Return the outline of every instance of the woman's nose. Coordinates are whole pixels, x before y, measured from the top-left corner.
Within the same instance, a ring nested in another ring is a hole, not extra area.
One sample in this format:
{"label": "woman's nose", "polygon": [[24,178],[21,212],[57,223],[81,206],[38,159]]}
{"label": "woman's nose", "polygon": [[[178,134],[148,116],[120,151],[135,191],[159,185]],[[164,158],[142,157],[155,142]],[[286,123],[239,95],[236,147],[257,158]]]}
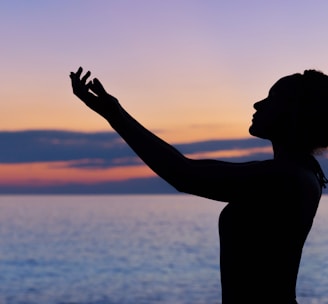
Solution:
{"label": "woman's nose", "polygon": [[259,109],[263,104],[266,99],[259,101],[255,103],[254,104],[253,106],[255,110],[259,110]]}
{"label": "woman's nose", "polygon": [[260,106],[260,102],[262,101],[257,101],[259,102],[255,102],[253,105],[253,108],[256,110],[258,110]]}

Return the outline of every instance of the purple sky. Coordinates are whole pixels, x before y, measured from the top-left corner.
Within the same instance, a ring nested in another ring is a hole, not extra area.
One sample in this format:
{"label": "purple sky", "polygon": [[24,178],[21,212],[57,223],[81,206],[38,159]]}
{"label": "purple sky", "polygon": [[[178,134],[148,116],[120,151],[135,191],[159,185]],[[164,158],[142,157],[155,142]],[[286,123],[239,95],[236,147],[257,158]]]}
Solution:
{"label": "purple sky", "polygon": [[[136,119],[171,143],[178,143],[211,140],[247,138],[253,109],[253,103],[265,97],[270,88],[280,77],[310,68],[328,72],[328,0],[310,1],[279,1],[157,0],[73,0],[39,1],[12,0],[0,2],[1,68],[0,80],[1,84],[0,97],[2,104],[0,131],[41,130],[55,130],[90,132],[112,130],[104,120],[81,104],[71,91],[69,73],[76,70],[80,65],[90,70]],[[20,167],[18,158],[15,163],[9,164],[5,162],[0,165],[0,174],[13,178],[24,171],[27,178],[30,172],[36,172],[32,178],[48,176],[50,167],[55,180],[60,177],[59,165],[68,169],[71,164],[56,163],[55,170],[52,163],[24,163],[25,167]]]}
{"label": "purple sky", "polygon": [[33,1],[3,1],[0,5],[0,19],[2,66],[0,96],[3,108],[0,130],[43,129],[108,130],[107,124],[100,118],[86,109],[72,96],[68,76],[69,72],[81,65],[101,79],[108,90],[118,97],[123,105],[144,124],[154,130],[162,130],[169,140],[220,138],[246,136],[253,109],[251,104],[265,96],[273,83],[282,76],[309,68],[316,68],[326,72],[328,68],[328,38],[327,1],[230,1],[156,0],[88,1],[81,0]]}

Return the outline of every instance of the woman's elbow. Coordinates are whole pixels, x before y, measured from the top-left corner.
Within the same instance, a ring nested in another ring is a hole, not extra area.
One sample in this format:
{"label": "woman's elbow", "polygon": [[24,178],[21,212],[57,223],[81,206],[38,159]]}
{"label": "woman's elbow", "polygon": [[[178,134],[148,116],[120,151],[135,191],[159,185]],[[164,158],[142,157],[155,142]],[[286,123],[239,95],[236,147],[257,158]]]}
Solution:
{"label": "woman's elbow", "polygon": [[184,193],[192,193],[193,185],[193,184],[190,180],[185,178],[185,177],[180,176],[178,177],[179,176],[172,178],[169,180],[167,180],[168,183],[179,192]]}
{"label": "woman's elbow", "polygon": [[193,174],[192,170],[190,170],[190,163],[186,158],[183,164],[176,164],[176,166],[168,166],[165,171],[158,175],[162,178],[167,182],[179,192],[186,193],[190,193],[195,183],[195,178],[192,178]]}

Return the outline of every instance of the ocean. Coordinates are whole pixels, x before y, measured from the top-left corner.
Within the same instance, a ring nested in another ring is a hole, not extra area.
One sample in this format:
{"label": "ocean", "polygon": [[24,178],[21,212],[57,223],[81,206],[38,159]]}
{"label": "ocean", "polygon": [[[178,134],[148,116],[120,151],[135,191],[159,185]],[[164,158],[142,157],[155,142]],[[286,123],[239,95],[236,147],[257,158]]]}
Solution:
{"label": "ocean", "polygon": [[[150,303],[167,304],[220,304],[219,244],[217,227],[219,214],[225,204],[188,195],[151,195],[65,196],[0,196],[0,304],[146,304]],[[297,291],[299,304],[328,304],[328,196],[323,196],[313,227],[305,246],[299,274]]]}

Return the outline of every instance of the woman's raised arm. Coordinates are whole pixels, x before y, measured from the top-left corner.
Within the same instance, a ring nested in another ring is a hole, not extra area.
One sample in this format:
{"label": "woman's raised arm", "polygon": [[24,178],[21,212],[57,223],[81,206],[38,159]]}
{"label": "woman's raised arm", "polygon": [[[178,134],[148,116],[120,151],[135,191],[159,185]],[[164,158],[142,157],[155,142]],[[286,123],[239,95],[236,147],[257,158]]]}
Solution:
{"label": "woman's raised arm", "polygon": [[188,166],[189,160],[177,150],[145,128],[125,111],[116,98],[107,93],[98,79],[88,80],[91,74],[89,71],[82,77],[83,70],[80,67],[77,72],[70,74],[71,81],[74,94],[86,104],[90,108],[105,118],[113,128],[126,142],[143,161],[157,174],[169,183],[174,187],[179,188],[179,181],[185,178],[186,172]]}
{"label": "woman's raised arm", "polygon": [[86,104],[90,108],[105,118],[113,128],[144,162],[147,165],[158,175],[179,191],[213,199],[224,201],[228,201],[236,192],[236,185],[242,184],[255,174],[259,173],[255,165],[229,163],[215,160],[193,160],[186,157],[173,147],[161,139],[145,128],[130,115],[125,111],[116,98],[107,93],[98,79],[88,80],[91,74],[88,72],[82,77],[82,68],[79,68],[77,72],[70,75],[74,94]]}

